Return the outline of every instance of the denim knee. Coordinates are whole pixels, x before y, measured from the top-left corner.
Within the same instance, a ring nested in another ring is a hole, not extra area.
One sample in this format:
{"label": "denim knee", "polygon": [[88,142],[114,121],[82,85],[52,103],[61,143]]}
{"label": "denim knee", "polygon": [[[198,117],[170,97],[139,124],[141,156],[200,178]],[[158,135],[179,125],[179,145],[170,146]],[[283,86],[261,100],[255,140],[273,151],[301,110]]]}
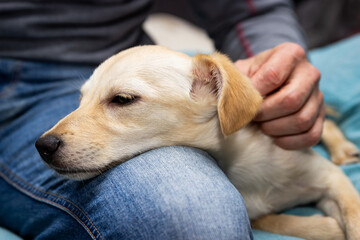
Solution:
{"label": "denim knee", "polygon": [[[30,237],[36,239],[64,239],[64,235],[72,239],[190,239],[252,239],[252,233],[243,201],[240,195],[211,157],[201,150],[185,147],[164,147],[144,153],[114,168],[95,178],[84,181],[72,181],[45,175],[48,179],[43,181],[49,183],[54,182],[47,190],[40,193],[33,186],[32,193],[26,193],[33,198],[28,197],[9,186],[2,192],[3,201],[8,203],[4,213],[10,212],[12,218],[3,218],[9,228],[25,237]],[[17,199],[8,202],[5,199]]]}
{"label": "denim knee", "polygon": [[219,168],[214,160],[206,153],[198,149],[183,147],[166,147],[147,152],[109,171],[91,182],[88,187],[97,193],[94,196],[91,216],[94,222],[101,222],[99,229],[104,239],[249,239],[253,238],[245,207],[241,196]]}

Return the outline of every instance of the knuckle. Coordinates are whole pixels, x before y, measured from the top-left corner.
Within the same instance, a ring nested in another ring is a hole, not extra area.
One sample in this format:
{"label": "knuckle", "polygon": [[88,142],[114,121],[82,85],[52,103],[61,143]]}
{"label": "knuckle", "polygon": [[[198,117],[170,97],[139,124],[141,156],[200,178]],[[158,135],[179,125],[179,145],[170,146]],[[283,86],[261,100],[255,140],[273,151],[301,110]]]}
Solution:
{"label": "knuckle", "polygon": [[266,82],[269,86],[274,87],[278,87],[281,83],[281,79],[279,71],[273,68],[270,68],[266,70],[265,75]]}
{"label": "knuckle", "polygon": [[311,116],[305,115],[304,114],[302,115],[300,114],[296,119],[295,123],[295,127],[301,132],[304,132],[308,130],[312,127],[312,121]]}
{"label": "knuckle", "polygon": [[291,46],[293,50],[293,53],[294,55],[302,58],[306,56],[306,52],[305,51],[299,44],[291,43]]}
{"label": "knuckle", "polygon": [[282,105],[281,103],[283,109],[284,109],[288,112],[294,112],[298,110],[300,108],[301,102],[300,96],[297,93],[293,92],[288,94],[283,98],[282,103]]}
{"label": "knuckle", "polygon": [[306,53],[302,46],[298,45],[300,44],[289,42],[282,44],[282,48],[286,49],[287,50],[292,54],[298,58],[304,58],[306,55]]}

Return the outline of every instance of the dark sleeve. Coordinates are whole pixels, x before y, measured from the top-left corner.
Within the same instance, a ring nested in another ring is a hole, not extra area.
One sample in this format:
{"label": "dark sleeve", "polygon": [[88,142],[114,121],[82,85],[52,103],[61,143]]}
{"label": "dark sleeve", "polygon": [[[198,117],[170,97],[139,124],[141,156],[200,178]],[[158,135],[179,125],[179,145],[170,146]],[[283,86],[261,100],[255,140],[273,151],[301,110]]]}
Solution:
{"label": "dark sleeve", "polygon": [[241,58],[247,58],[267,49],[272,48],[281,43],[286,42],[293,42],[299,44],[306,49],[303,34],[292,8],[292,1],[286,0],[220,0],[192,1],[188,0],[194,12],[198,17],[201,23],[215,43],[217,50],[227,54],[234,60]]}

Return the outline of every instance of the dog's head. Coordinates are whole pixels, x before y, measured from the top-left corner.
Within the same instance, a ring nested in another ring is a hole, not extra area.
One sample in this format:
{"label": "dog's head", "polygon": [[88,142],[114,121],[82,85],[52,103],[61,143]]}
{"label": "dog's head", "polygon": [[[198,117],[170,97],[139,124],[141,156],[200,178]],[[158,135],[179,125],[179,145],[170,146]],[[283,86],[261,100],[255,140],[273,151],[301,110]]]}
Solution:
{"label": "dog's head", "polygon": [[40,154],[47,164],[61,174],[71,178],[82,179],[92,177],[142,152],[158,147],[170,145],[185,145],[209,149],[214,148],[224,136],[230,135],[252,120],[258,110],[262,100],[260,96],[246,77],[239,73],[228,58],[218,53],[210,55],[198,55],[192,58],[186,55],[157,46],[142,46],[123,51],[107,60],[98,67],[90,78],[81,88],[81,96],[80,107],[60,121],[51,129],[38,139],[36,146]]}

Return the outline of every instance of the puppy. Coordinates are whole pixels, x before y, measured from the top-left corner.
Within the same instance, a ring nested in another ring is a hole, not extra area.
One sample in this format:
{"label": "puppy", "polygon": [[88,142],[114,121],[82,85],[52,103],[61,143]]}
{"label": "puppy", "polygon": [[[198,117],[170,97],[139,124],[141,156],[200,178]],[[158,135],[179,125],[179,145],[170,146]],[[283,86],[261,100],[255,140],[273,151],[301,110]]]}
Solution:
{"label": "puppy", "polygon": [[[171,145],[184,145],[204,149],[217,159],[220,166],[243,196],[250,219],[254,228],[281,234],[296,236],[307,239],[343,239],[356,240],[360,239],[360,198],[355,188],[339,168],[310,149],[295,151],[288,151],[278,147],[254,125],[250,123],[260,107],[263,99],[252,86],[248,78],[239,73],[228,58],[220,54],[189,56],[157,46],[143,46],[129,49],[111,57],[99,66],[81,89],[82,96],[79,108],[60,121],[36,142],[36,146],[41,156],[48,165],[63,176],[75,179],[83,179],[93,177],[106,170],[127,160],[133,156],[151,149]],[[338,163],[347,162],[348,156],[356,158],[357,149],[353,145],[348,153],[335,142],[347,142],[337,128],[331,125],[326,125],[329,137],[325,137],[329,147],[339,148],[334,152],[339,152]],[[304,217],[273,214],[285,209],[311,202],[316,202],[319,209],[325,212],[328,217],[318,216]],[[334,131],[337,138],[333,139]]]}

